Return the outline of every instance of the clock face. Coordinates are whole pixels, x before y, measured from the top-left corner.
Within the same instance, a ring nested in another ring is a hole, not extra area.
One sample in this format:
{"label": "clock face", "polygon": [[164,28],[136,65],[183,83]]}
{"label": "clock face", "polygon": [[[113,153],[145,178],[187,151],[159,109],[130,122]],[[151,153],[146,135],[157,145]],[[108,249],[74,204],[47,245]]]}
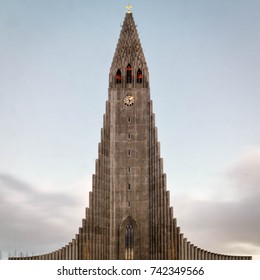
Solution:
{"label": "clock face", "polygon": [[125,97],[124,100],[124,104],[128,106],[132,106],[134,104],[135,100],[135,98],[133,96],[129,95]]}

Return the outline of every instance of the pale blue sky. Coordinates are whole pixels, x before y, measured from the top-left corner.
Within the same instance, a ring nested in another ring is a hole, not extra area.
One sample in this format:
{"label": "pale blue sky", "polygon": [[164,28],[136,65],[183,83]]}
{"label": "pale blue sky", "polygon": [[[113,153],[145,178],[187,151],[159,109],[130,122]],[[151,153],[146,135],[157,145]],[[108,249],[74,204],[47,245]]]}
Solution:
{"label": "pale blue sky", "polygon": [[[202,232],[197,235],[192,233],[192,224],[188,217],[194,211],[185,214],[181,205],[190,206],[196,199],[206,201],[233,200],[234,196],[246,197],[248,189],[237,187],[245,179],[245,185],[250,185],[251,177],[256,176],[257,183],[252,183],[254,191],[259,194],[260,140],[260,77],[260,2],[256,0],[186,0],[142,1],[132,0],[133,12],[150,72],[151,93],[161,145],[161,154],[164,159],[164,167],[168,180],[168,188],[173,196],[172,205],[185,234],[203,247],[210,246]],[[127,1],[37,0],[2,0],[0,4],[0,175],[2,179],[2,196],[11,209],[15,205],[19,210],[29,198],[21,199],[19,193],[12,193],[12,199],[7,197],[8,192],[3,191],[7,177],[30,186],[32,190],[48,193],[66,193],[69,197],[75,189],[80,195],[74,208],[75,218],[70,214],[73,225],[64,238],[67,242],[76,232],[84,212],[83,208],[88,202],[86,193],[91,187],[91,175],[94,171],[97,150],[107,94],[109,70],[123,20]],[[219,248],[231,252],[236,252],[248,245],[246,253],[260,255],[260,239],[255,238],[253,243],[242,238],[236,242],[243,245],[239,247],[228,245]],[[0,251],[19,249],[17,244],[8,243],[8,231],[19,229],[8,225],[2,214],[1,224],[6,228],[6,237],[0,238]],[[259,210],[250,209],[253,218],[246,236],[260,231],[259,223],[254,227]],[[41,247],[36,240],[34,245],[41,251],[57,244],[53,241],[45,241],[49,244]],[[245,171],[252,165],[250,176]],[[236,180],[241,174],[245,174],[243,179]],[[21,238],[25,248],[29,245]],[[50,215],[59,215],[53,211]]]}

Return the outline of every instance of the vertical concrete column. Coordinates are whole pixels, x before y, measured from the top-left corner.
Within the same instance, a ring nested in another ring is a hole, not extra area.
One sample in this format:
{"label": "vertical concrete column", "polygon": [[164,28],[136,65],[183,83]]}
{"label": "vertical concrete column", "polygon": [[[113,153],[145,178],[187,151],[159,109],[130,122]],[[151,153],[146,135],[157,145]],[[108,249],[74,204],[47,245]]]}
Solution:
{"label": "vertical concrete column", "polygon": [[173,207],[170,207],[170,219],[169,217],[170,221],[169,238],[170,242],[169,240],[169,258],[170,260],[174,260],[175,259],[175,255],[174,240],[174,232],[173,215]]}
{"label": "vertical concrete column", "polygon": [[68,260],[69,260],[69,245],[66,245],[65,248],[65,259]]}
{"label": "vertical concrete column", "polygon": [[174,248],[174,259],[177,260],[178,260],[178,246],[177,242],[178,244],[177,231],[177,221],[175,217],[173,220],[173,232]]}
{"label": "vertical concrete column", "polygon": [[191,260],[191,246],[189,245],[191,245],[189,241],[187,243],[187,260]]}
{"label": "vertical concrete column", "polygon": [[191,247],[191,252],[190,250],[191,254],[190,259],[193,260],[194,260],[194,246],[192,243],[190,247]]}
{"label": "vertical concrete column", "polygon": [[204,260],[208,260],[208,251],[205,251],[204,249]]}
{"label": "vertical concrete column", "polygon": [[58,254],[59,260],[62,260],[62,249],[59,249]]}
{"label": "vertical concrete column", "polygon": [[183,238],[183,234],[180,234],[180,258],[178,259],[183,260],[184,258],[184,245]]}
{"label": "vertical concrete column", "polygon": [[168,190],[166,194],[167,215],[167,219],[166,234],[167,242],[166,255],[166,259],[169,260],[171,259],[171,227],[171,221],[173,217],[171,215],[171,208],[169,208],[170,202],[170,194]]}
{"label": "vertical concrete column", "polygon": [[[87,235],[87,223],[86,219],[83,219],[82,222],[82,259],[87,259],[87,249],[86,245]],[[99,240],[100,244],[100,248],[102,248],[103,241],[102,238]],[[87,208],[86,210],[86,215],[87,213]],[[102,211],[102,209],[101,209],[98,211]],[[103,234],[102,235],[103,237]]]}
{"label": "vertical concrete column", "polygon": [[177,227],[177,245],[176,243],[177,247],[176,245],[177,256],[177,260],[180,260],[181,254],[180,255],[181,250],[181,246],[180,235],[180,227]]}
{"label": "vertical concrete column", "polygon": [[197,253],[198,249],[197,246],[194,246],[194,260],[197,260]]}
{"label": "vertical concrete column", "polygon": [[166,206],[167,197],[166,188],[167,182],[166,178],[166,174],[163,173],[163,159],[162,162],[161,170],[162,174],[162,201],[163,225],[163,259],[167,259],[167,244],[168,246],[167,239],[167,224],[168,226],[167,219],[167,212],[168,206]]}
{"label": "vertical concrete column", "polygon": [[[86,208],[85,215],[85,219],[86,223],[85,224],[85,230],[83,230],[83,234],[85,231],[85,237],[83,239],[83,243],[85,244],[86,248],[86,259],[90,259],[90,249],[88,245],[89,245],[90,235],[90,213],[89,208]],[[79,259],[78,248],[79,244],[79,240],[76,234],[75,240],[76,238],[77,254],[77,259]],[[107,206],[106,204],[108,203],[106,199],[105,200],[105,207],[107,210]],[[107,192],[107,190],[104,191]],[[108,255],[107,258],[109,258]]]}
{"label": "vertical concrete column", "polygon": [[[83,229],[81,228],[79,228],[79,258],[80,260],[83,259]],[[92,242],[91,247],[92,253],[94,254],[94,243]],[[96,235],[92,234],[92,239],[93,237],[92,241],[95,240],[94,239],[94,236]],[[92,224],[92,229],[93,227],[93,222]],[[93,256],[95,255],[93,255],[91,255]],[[91,259],[93,259],[92,257]]]}
{"label": "vertical concrete column", "polygon": [[55,253],[55,259],[58,260],[59,259],[58,256],[58,250],[56,250]]}
{"label": "vertical concrete column", "polygon": [[205,252],[202,248],[201,251],[201,258],[199,259],[204,260],[204,256]]}
{"label": "vertical concrete column", "polygon": [[199,248],[197,248],[197,260],[200,260],[201,258],[201,249]]}
{"label": "vertical concrete column", "polygon": [[61,255],[62,259],[62,260],[66,260],[66,251],[65,247],[62,247],[62,257]]}
{"label": "vertical concrete column", "polygon": [[183,260],[187,260],[188,258],[187,253],[188,249],[187,242],[187,238],[184,238],[183,241],[183,253],[184,251],[183,256]]}
{"label": "vertical concrete column", "polygon": [[[93,202],[93,196],[91,191],[89,194],[89,221],[88,219],[89,227],[89,240],[91,241],[89,245],[89,259],[91,260],[95,259],[93,257],[93,244],[94,234],[93,215],[93,206],[92,208]],[[81,248],[81,239],[80,228],[79,230],[79,248],[78,246],[79,254],[78,252],[80,261],[82,259]],[[92,179],[92,183],[95,184],[95,177],[93,174]]]}
{"label": "vertical concrete column", "polygon": [[72,260],[72,242],[69,242],[69,260]]}
{"label": "vertical concrete column", "polygon": [[72,241],[72,259],[75,260],[76,260],[76,241],[74,238]]}
{"label": "vertical concrete column", "polygon": [[76,241],[76,246],[75,244],[76,248],[76,253],[75,251],[76,256],[76,260],[79,260],[79,253],[78,249],[79,245],[79,236],[77,233],[75,237]]}

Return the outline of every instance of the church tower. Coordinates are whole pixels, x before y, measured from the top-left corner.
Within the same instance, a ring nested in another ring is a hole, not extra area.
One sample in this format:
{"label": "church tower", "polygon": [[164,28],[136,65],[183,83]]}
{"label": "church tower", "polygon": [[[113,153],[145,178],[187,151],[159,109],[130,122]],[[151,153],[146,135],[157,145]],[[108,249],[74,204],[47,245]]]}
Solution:
{"label": "church tower", "polygon": [[126,260],[137,260],[152,259],[156,260],[179,259],[250,259],[251,257],[230,256],[212,253],[199,248],[187,240],[181,232],[173,215],[173,210],[170,206],[170,196],[166,188],[166,176],[163,172],[163,161],[160,157],[160,145],[157,138],[157,130],[150,97],[149,74],[146,62],[132,13],[126,13],[110,70],[108,95],[101,133],[101,140],[98,147],[98,157],[93,177],[92,190],[89,195],[89,206],[86,210],[86,214],[78,233],[72,241],[62,248],[47,254],[37,256],[11,259],[38,259],[59,260],[66,259],[113,260],[121,259]]}
{"label": "church tower", "polygon": [[150,98],[149,76],[148,69],[132,13],[127,13],[123,25],[109,74],[109,95],[101,143],[101,157],[105,156],[110,163],[108,168],[109,178],[108,186],[110,199],[109,219],[110,229],[110,258],[115,259],[169,259],[170,239],[168,240],[167,218],[171,219],[168,198],[165,187],[166,181],[162,166],[154,121],[154,115],[152,111],[152,102]]}
{"label": "church tower", "polygon": [[86,257],[93,259],[164,259],[173,258],[173,243],[171,239],[168,224],[173,219],[169,205],[169,196],[166,192],[166,179],[163,173],[162,164],[152,108],[152,102],[150,98],[149,76],[148,69],[132,13],[126,13],[120,36],[111,66],[109,77],[109,93],[99,147],[99,156],[96,162],[96,172],[93,178],[93,190],[90,196],[90,206],[87,212],[86,223],[93,225],[86,242],[93,248],[86,247]]}

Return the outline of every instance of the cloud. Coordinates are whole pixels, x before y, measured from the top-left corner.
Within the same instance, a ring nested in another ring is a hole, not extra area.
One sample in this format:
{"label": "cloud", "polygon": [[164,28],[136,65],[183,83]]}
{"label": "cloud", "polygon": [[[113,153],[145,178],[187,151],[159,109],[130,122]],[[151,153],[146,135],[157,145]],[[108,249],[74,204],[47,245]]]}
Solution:
{"label": "cloud", "polygon": [[[224,174],[224,182],[212,196],[201,196],[204,198],[181,196],[175,197],[174,206],[177,213],[178,223],[187,238],[201,248],[215,252],[230,254],[260,255],[260,152],[260,148],[255,148],[244,153]],[[79,180],[71,192],[55,192],[31,185],[10,175],[0,173],[0,249],[3,253],[16,250],[26,252],[42,253],[57,249],[63,246],[73,238],[79,227],[84,214],[84,209],[87,203],[87,186],[91,187],[91,183],[86,179]]]}
{"label": "cloud", "polygon": [[76,183],[72,193],[47,191],[43,191],[36,187],[22,181],[10,175],[4,174],[0,174],[0,250],[3,252],[14,252],[17,248],[17,251],[41,253],[50,250],[55,250],[69,242],[77,232],[78,227],[81,226],[81,220],[84,215],[84,208],[87,203],[87,180],[81,180]]}
{"label": "cloud", "polygon": [[[175,204],[181,215],[180,221],[182,230],[189,239],[197,245],[208,250],[230,254],[260,255],[260,149],[257,148],[247,151],[227,170],[224,176],[224,184],[219,188],[218,192],[222,192],[225,194],[216,195],[216,192],[212,197],[201,199],[184,196],[176,198]],[[227,200],[227,194],[232,196]],[[189,207],[183,207],[184,204]],[[187,233],[193,234],[187,236]]]}
{"label": "cloud", "polygon": [[254,148],[256,149],[251,149],[247,151],[229,171],[227,175],[230,179],[234,181],[236,187],[240,192],[240,194],[252,195],[255,196],[256,194],[260,195],[260,148]]}

